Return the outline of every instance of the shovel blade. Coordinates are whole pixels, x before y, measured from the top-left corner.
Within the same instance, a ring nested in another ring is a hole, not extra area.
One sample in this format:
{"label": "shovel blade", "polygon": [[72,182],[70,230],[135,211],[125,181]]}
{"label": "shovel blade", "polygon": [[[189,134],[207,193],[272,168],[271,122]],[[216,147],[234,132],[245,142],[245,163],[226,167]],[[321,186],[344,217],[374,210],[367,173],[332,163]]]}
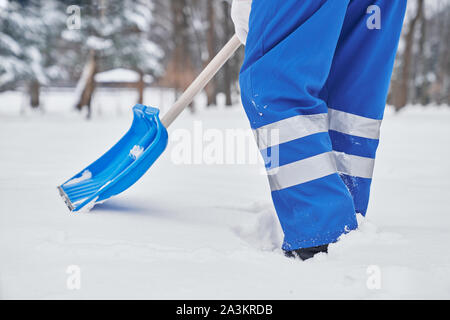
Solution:
{"label": "shovel blade", "polygon": [[83,208],[90,209],[96,204],[122,192],[130,187],[143,175],[165,150],[168,140],[168,134],[166,129],[159,119],[159,109],[138,104],[133,107],[134,118],[130,129],[113,147],[97,160],[61,185],[57,187],[61,196],[70,210],[74,212]]}

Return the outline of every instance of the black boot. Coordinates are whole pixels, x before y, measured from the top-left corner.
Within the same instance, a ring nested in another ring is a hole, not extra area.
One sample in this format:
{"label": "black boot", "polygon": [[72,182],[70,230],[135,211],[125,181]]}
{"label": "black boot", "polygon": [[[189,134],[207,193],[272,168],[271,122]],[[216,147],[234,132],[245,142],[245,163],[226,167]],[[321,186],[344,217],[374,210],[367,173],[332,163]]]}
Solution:
{"label": "black boot", "polygon": [[284,250],[285,256],[291,258],[295,258],[297,257],[304,261],[311,258],[318,253],[322,252],[327,253],[328,251],[328,244],[307,248],[302,248],[290,251],[288,251]]}

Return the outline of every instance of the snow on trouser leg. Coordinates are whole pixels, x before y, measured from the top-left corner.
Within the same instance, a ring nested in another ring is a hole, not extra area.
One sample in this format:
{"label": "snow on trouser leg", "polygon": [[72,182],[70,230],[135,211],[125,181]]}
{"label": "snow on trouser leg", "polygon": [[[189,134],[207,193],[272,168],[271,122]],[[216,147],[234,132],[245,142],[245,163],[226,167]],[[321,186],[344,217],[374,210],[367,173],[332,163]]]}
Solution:
{"label": "snow on trouser leg", "polygon": [[[376,152],[378,146],[381,121],[383,117],[389,85],[406,7],[406,0],[352,0],[349,4],[327,82],[320,96],[327,101],[329,109],[329,132],[335,153],[337,168],[353,197],[356,212],[366,215]],[[368,19],[372,16],[380,21]]]}
{"label": "snow on trouser leg", "polygon": [[249,34],[247,39],[245,60],[240,75],[242,101],[262,154],[265,159],[274,204],[285,235],[283,249],[290,250],[321,245],[336,241],[339,236],[345,232],[356,228],[357,224],[352,196],[337,171],[330,136],[328,130],[328,108],[326,103],[319,95],[327,80],[349,1],[345,0],[286,1],[259,0],[253,1]]}

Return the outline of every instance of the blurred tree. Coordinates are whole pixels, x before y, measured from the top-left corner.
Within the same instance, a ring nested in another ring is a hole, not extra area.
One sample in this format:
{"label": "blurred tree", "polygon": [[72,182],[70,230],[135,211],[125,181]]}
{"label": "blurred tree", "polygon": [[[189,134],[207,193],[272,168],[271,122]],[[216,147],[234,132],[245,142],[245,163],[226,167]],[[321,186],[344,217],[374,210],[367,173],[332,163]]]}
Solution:
{"label": "blurred tree", "polygon": [[394,100],[394,105],[397,111],[398,110],[404,107],[408,102],[409,93],[410,85],[410,77],[412,66],[412,62],[414,39],[415,34],[416,30],[416,26],[420,21],[423,15],[424,7],[424,0],[417,0],[417,7],[415,16],[410,20],[405,37],[405,47],[402,54],[402,60],[401,73],[399,81]]}
{"label": "blurred tree", "polygon": [[85,59],[85,66],[78,82],[76,93],[78,98],[74,106],[80,110],[87,106],[89,118],[91,113],[91,101],[95,86],[95,76],[97,72],[104,71],[119,67],[133,69],[141,75],[139,87],[139,102],[143,101],[144,79],[144,74],[155,76],[159,75],[162,71],[160,60],[163,56],[162,50],[151,39],[149,35],[153,16],[154,7],[152,1],[146,0],[95,0],[93,1],[80,1],[81,9],[81,28],[77,30],[66,30],[63,34],[65,40],[76,44]]}
{"label": "blurred tree", "polygon": [[[234,34],[234,30],[230,17],[230,0],[170,0],[170,6],[162,5],[163,0],[155,0],[158,5],[157,16],[164,17],[164,23],[170,20],[172,35],[164,43],[169,44],[166,49],[168,58],[166,72],[159,82],[160,85],[172,87],[178,92],[187,87],[206,64],[216,55],[218,51]],[[232,105],[232,92],[237,90],[237,83],[239,70],[243,55],[242,49],[227,63],[205,89],[208,106],[217,104],[216,98],[218,93],[223,92],[226,98],[226,105]],[[163,20],[159,24],[163,24]]]}
{"label": "blurred tree", "polygon": [[34,109],[40,105],[39,95],[41,86],[58,77],[59,71],[54,65],[55,53],[54,47],[64,22],[64,14],[55,9],[60,5],[57,1],[50,0],[44,2],[30,1],[3,1],[0,8],[0,57],[0,91],[11,89],[23,84],[28,91],[30,98],[29,103]]}
{"label": "blurred tree", "polygon": [[[232,88],[233,80],[236,80],[237,74],[239,73],[239,69],[233,70],[233,64],[234,60],[232,59],[225,64],[223,70],[223,88],[225,95],[226,100],[225,101],[225,106],[230,106],[233,104],[232,97]],[[234,33],[234,28],[231,19],[229,18],[231,7],[229,1],[222,1],[222,8],[224,20],[223,23],[223,29],[224,27],[223,34],[224,34],[222,43],[224,44]],[[235,73],[235,77],[233,77],[233,73]]]}
{"label": "blurred tree", "polygon": [[434,94],[430,89],[430,94],[432,94],[432,100],[437,102],[439,104],[445,104],[450,105],[450,1],[446,1],[446,6],[435,15],[435,22],[438,27],[439,32],[436,38],[438,38],[437,54],[438,58],[436,64],[436,77]]}
{"label": "blurred tree", "polygon": [[30,101],[37,101],[35,105],[39,105],[39,89],[41,85],[47,85],[54,81],[61,79],[67,76],[64,65],[59,62],[60,53],[58,49],[61,44],[61,34],[66,26],[66,16],[63,5],[60,1],[54,0],[40,1],[34,0],[30,8],[35,8],[36,12],[34,18],[40,20],[41,24],[35,38],[36,43],[36,47],[42,57],[37,61],[43,69],[45,73],[46,81],[42,81],[39,77],[31,77],[30,81]]}
{"label": "blurred tree", "polygon": [[[205,64],[209,63],[214,57],[216,53],[217,40],[216,29],[215,5],[215,1],[211,0],[207,1],[206,10],[207,11],[206,15],[207,19],[207,43],[208,59]],[[216,105],[217,103],[216,97],[217,97],[216,79],[214,77],[205,89],[207,97],[207,106]]]}
{"label": "blurred tree", "polygon": [[401,41],[401,45],[397,57],[388,102],[394,105],[397,110],[401,110],[406,104],[415,103],[425,105],[430,103],[445,104],[450,104],[450,17],[450,0],[437,0],[431,1],[417,0],[408,2],[408,9]]}
{"label": "blurred tree", "polygon": [[103,67],[107,69],[120,67],[134,70],[140,75],[139,86],[138,84],[139,94],[138,103],[143,103],[144,84],[144,74],[152,77],[159,76],[163,71],[161,61],[164,53],[156,43],[152,41],[150,37],[153,15],[154,5],[152,1],[144,0],[139,1],[133,0],[121,1],[117,8],[119,15],[122,13],[120,26],[118,26],[118,30],[112,34],[111,39],[114,46],[114,50],[110,50],[105,58]]}
{"label": "blurred tree", "polygon": [[167,65],[165,77],[163,83],[174,88],[177,93],[186,88],[195,77],[195,71],[192,53],[192,49],[190,45],[192,42],[192,35],[190,31],[188,14],[185,9],[186,5],[186,0],[171,0],[170,4],[171,20],[171,41],[172,41],[170,58]]}
{"label": "blurred tree", "polygon": [[31,58],[27,54],[23,44],[30,41],[30,40],[25,37],[28,26],[24,22],[20,11],[22,6],[17,2],[2,2],[0,9],[0,86],[0,90],[7,90],[16,87],[19,80],[22,80],[29,70],[27,61]]}
{"label": "blurred tree", "polygon": [[[79,109],[87,109],[89,116],[92,97],[95,88],[95,73],[117,68],[134,69],[140,76],[138,102],[142,102],[147,79],[154,78],[158,85],[174,88],[177,95],[188,86],[195,77],[235,32],[230,17],[230,0],[15,0],[0,0],[0,91],[18,89],[26,91],[29,95],[29,104],[34,107],[40,106],[39,92],[44,85],[73,85],[74,81],[78,81],[74,105]],[[397,56],[388,103],[394,104],[398,110],[408,104],[450,103],[450,0],[415,0],[408,2],[408,10],[399,51]],[[240,49],[237,53],[222,69],[205,90],[208,105],[215,105],[217,94],[224,93],[226,105],[233,105],[233,99],[239,91],[238,80],[239,69],[244,56],[244,49]],[[71,6],[79,6],[81,15],[80,29],[70,29],[67,20],[70,14],[67,10]]]}

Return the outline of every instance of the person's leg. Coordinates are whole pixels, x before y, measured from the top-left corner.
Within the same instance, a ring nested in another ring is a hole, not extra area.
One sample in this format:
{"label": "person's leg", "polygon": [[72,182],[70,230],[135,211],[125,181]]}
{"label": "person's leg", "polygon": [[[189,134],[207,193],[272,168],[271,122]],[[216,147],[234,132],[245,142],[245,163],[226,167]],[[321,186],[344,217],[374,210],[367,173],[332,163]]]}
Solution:
{"label": "person's leg", "polygon": [[[328,131],[327,104],[318,96],[328,77],[337,43],[346,12],[349,0],[321,0],[307,1],[287,0],[281,1],[259,0],[253,2],[250,20],[245,59],[240,75],[240,81],[243,104],[251,125],[257,138],[258,145],[263,155],[270,154],[272,162],[267,170],[274,204],[285,235],[283,249],[287,251],[302,248],[316,247],[336,241],[340,235],[357,227],[354,204],[351,195],[337,172]],[[278,141],[269,141],[268,136],[278,133]],[[279,157],[274,161],[276,153]]]}
{"label": "person's leg", "polygon": [[[329,108],[329,131],[336,157],[337,169],[353,196],[356,212],[365,215],[367,209],[376,149],[378,145],[380,126],[385,107],[388,90],[405,11],[406,0],[352,0],[349,4],[328,80],[321,96],[326,101]],[[380,21],[373,20],[381,17]]]}

